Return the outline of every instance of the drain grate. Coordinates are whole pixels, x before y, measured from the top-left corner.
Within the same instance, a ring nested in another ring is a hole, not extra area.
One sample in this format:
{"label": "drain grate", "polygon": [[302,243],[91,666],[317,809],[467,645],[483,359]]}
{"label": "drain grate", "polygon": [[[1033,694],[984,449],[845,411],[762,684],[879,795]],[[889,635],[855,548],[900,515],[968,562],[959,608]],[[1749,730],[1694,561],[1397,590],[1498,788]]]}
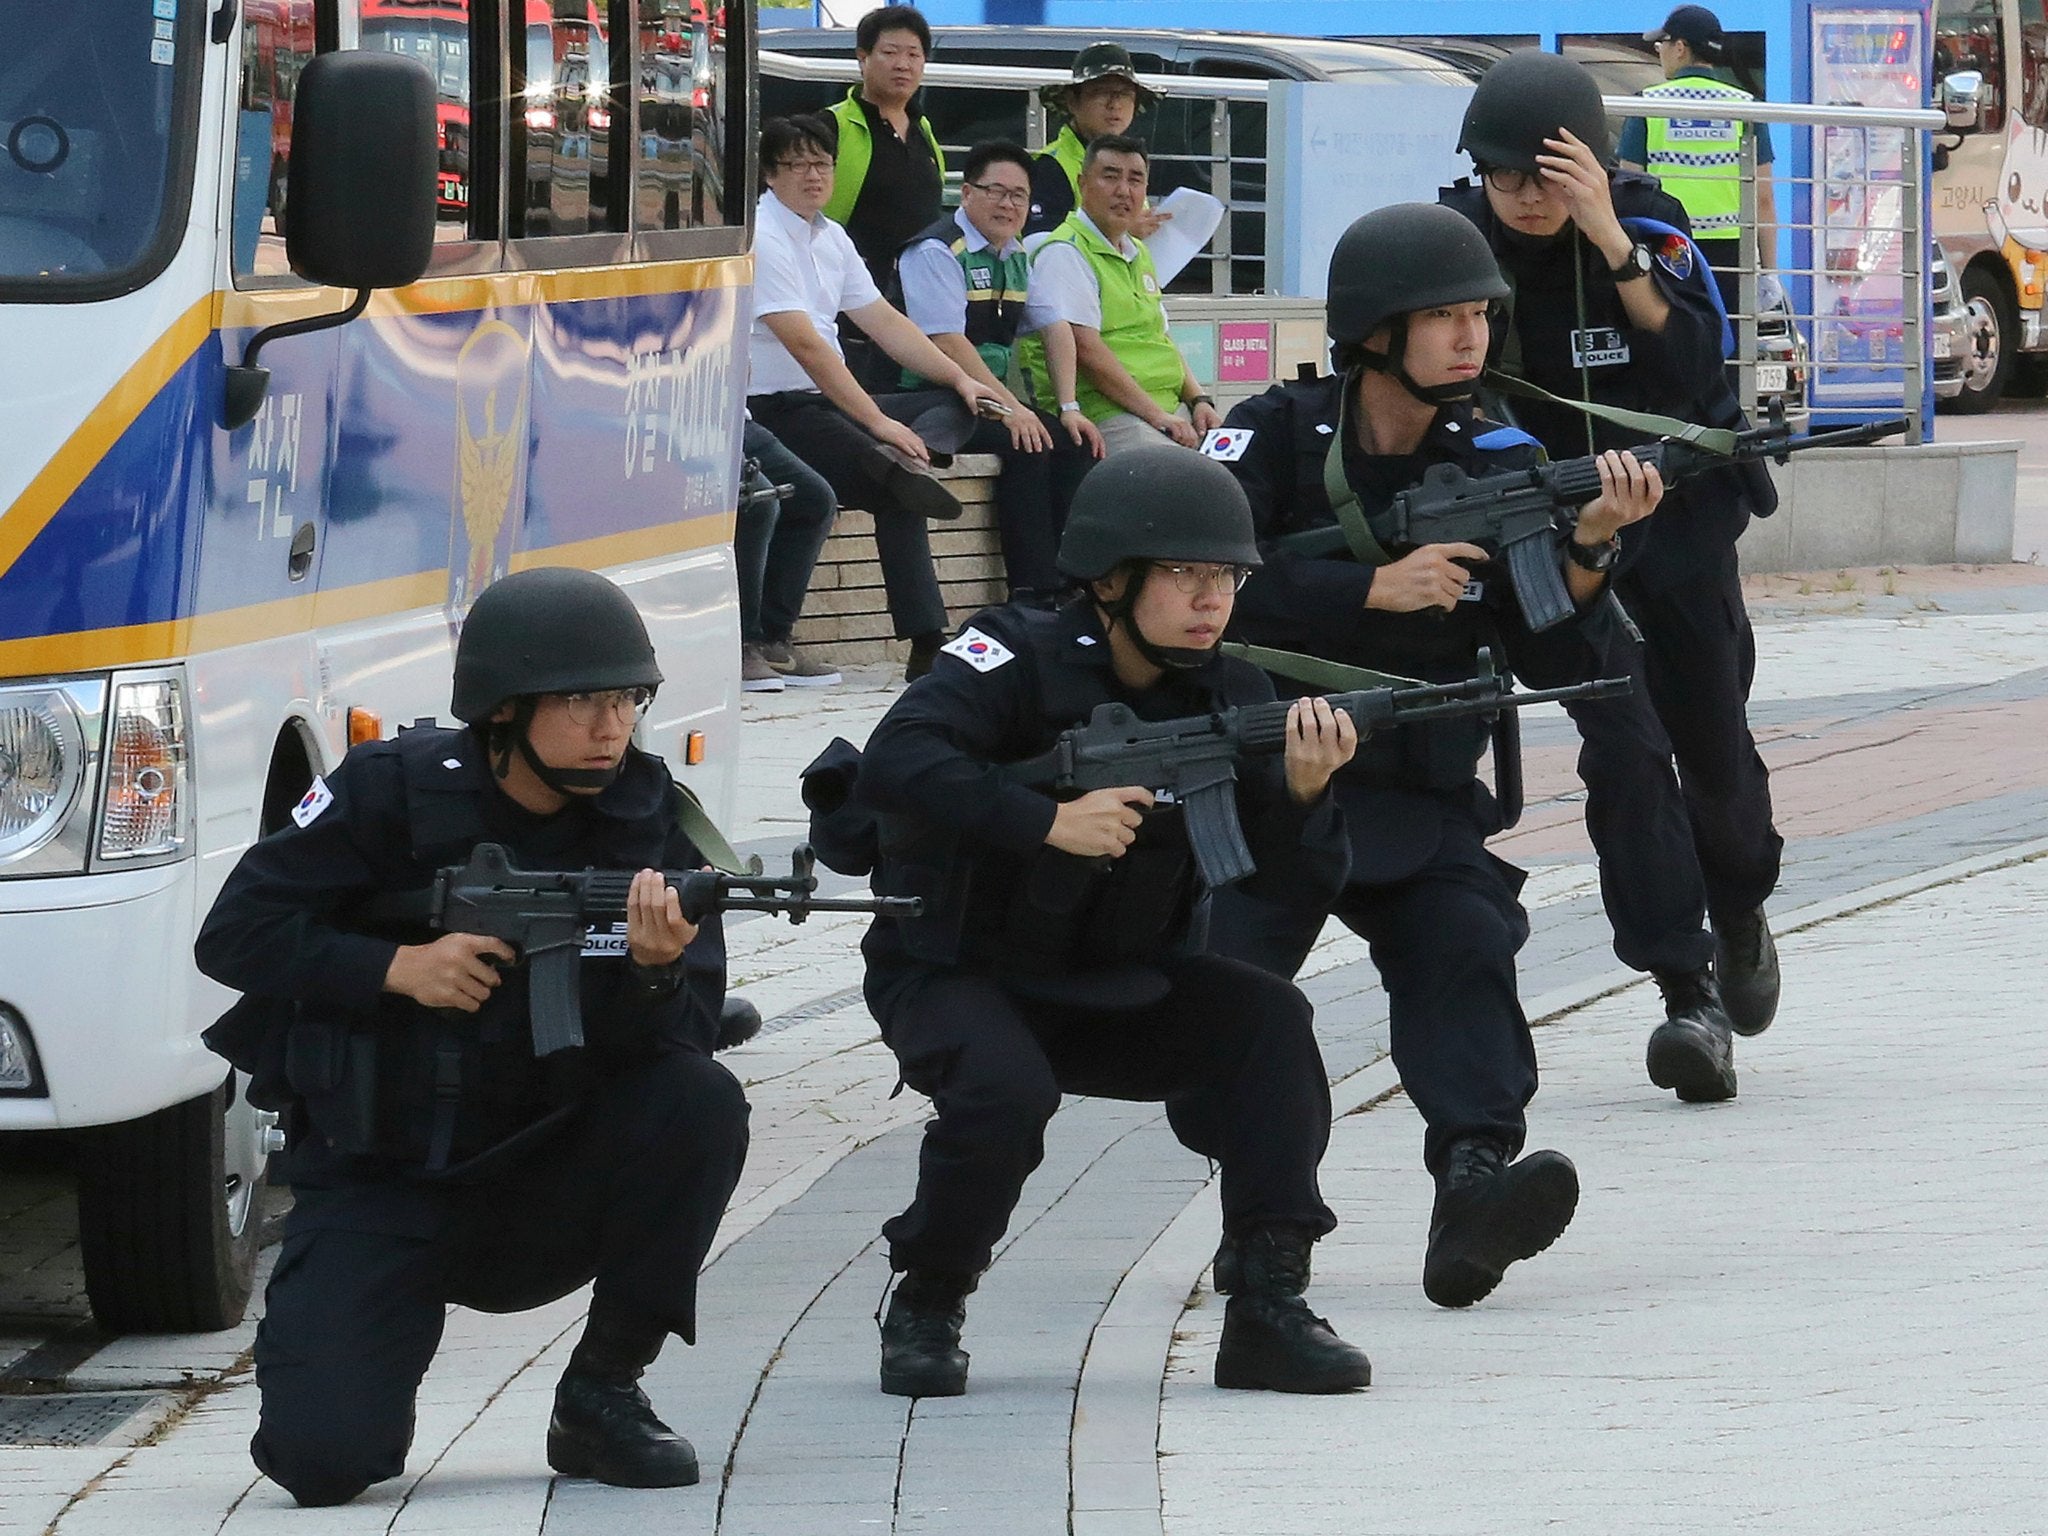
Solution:
{"label": "drain grate", "polygon": [[14,1396],[0,1396],[0,1446],[50,1446],[79,1447],[99,1444],[139,1413],[168,1399],[165,1394],[154,1392],[116,1392]]}

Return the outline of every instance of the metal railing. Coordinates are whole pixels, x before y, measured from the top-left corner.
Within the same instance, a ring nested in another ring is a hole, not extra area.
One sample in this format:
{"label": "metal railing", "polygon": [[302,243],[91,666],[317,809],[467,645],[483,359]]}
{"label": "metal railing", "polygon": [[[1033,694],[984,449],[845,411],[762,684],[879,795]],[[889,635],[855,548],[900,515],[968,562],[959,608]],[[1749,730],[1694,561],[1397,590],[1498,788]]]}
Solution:
{"label": "metal railing", "polygon": [[[1791,234],[1792,260],[1761,262],[1757,242],[1758,169],[1754,135],[1743,135],[1736,305],[1730,316],[1737,340],[1738,398],[1759,409],[1776,400],[1789,416],[1802,417],[1812,405],[1844,418],[1907,414],[1918,442],[1925,396],[1929,243],[1926,227],[1925,135],[1947,126],[1940,111],[1608,97],[1604,105],[1616,117],[1741,121],[1805,129],[1814,135],[1813,173],[1798,177],[1773,164],[1769,178],[1794,194],[1780,204],[1779,239]],[[1141,75],[1140,82],[1165,98],[1208,103],[1206,142],[1181,149],[1153,147],[1155,164],[1187,166],[1228,209],[1205,253],[1211,294],[1265,292],[1271,241],[1255,252],[1236,248],[1233,223],[1264,234],[1266,145],[1235,145],[1231,107],[1267,104],[1270,81],[1185,75]],[[1046,143],[1046,115],[1036,93],[1044,84],[1066,82],[1067,71],[1032,67],[930,64],[924,88],[1021,93],[1024,146],[1036,151]],[[762,51],[762,74],[792,81],[849,84],[859,79],[854,60]],[[1853,230],[1828,216],[1831,197],[1853,202],[1887,204],[1886,219],[1856,221],[1854,264],[1830,265],[1831,241]],[[1829,171],[1828,150],[1855,150],[1860,165],[1873,165],[1872,143],[1896,149],[1897,175],[1848,175]],[[1861,311],[1866,296],[1846,292],[1857,283],[1885,289],[1897,278],[1896,303]],[[1761,278],[1768,270],[1785,293],[1783,305],[1760,304]],[[1860,401],[1897,374],[1903,399]],[[1235,195],[1239,179],[1259,192],[1253,199]],[[943,142],[950,155],[972,147]],[[1895,330],[1900,344],[1895,358],[1888,343]],[[1867,256],[1882,265],[1865,271]]]}

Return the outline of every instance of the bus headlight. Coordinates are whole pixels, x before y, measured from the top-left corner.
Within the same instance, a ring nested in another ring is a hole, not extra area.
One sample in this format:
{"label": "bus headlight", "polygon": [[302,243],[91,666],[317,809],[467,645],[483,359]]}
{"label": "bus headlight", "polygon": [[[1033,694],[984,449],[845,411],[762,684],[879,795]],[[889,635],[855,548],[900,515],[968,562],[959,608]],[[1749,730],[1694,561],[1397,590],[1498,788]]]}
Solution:
{"label": "bus headlight", "polygon": [[75,809],[86,777],[86,740],[76,707],[63,691],[51,688],[0,689],[0,866],[27,858],[59,835]]}
{"label": "bus headlight", "polygon": [[96,862],[131,863],[179,857],[186,847],[190,797],[185,712],[177,679],[162,676],[139,680],[117,680],[106,722],[104,784],[101,802]]}

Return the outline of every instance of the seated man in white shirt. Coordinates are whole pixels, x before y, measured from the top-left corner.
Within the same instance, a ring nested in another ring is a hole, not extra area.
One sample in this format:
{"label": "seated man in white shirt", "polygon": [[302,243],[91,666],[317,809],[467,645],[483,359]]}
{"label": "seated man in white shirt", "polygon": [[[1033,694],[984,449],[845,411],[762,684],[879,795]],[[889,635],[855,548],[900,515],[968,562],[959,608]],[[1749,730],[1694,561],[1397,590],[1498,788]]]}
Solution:
{"label": "seated man in white shirt", "polygon": [[[1068,505],[1080,480],[1103,450],[1099,434],[1078,408],[1056,420],[1019,400],[1005,385],[1016,340],[1025,332],[1030,260],[1019,238],[1031,198],[1030,154],[1018,145],[1001,142],[977,146],[967,159],[959,206],[908,242],[896,263],[903,312],[949,357],[998,396],[1010,415],[980,424],[958,451],[998,454],[1003,466],[994,494],[1010,598],[1050,600],[1064,585],[1055,559]],[[1043,338],[1055,394],[1071,399],[1076,379],[1072,329],[1055,320]],[[913,422],[922,411],[953,398],[908,368],[901,377],[904,394],[880,401],[893,416]]]}
{"label": "seated man in white shirt", "polygon": [[[1027,322],[1042,328],[1056,319],[1070,322],[1075,339],[1078,377],[1075,395],[1057,400],[1062,415],[1075,408],[1095,424],[1110,454],[1166,438],[1192,449],[1222,418],[1170,338],[1156,267],[1144,244],[1129,233],[1133,221],[1145,206],[1150,160],[1139,140],[1103,134],[1088,144],[1080,178],[1080,206],[1038,245],[1033,257]],[[1042,400],[1050,384],[1046,351],[1036,337],[1028,337],[1019,354],[1032,391]]]}
{"label": "seated man in white shirt", "polygon": [[949,623],[934,571],[925,517],[957,518],[960,504],[931,474],[928,449],[909,427],[887,416],[847,369],[838,338],[837,315],[845,312],[889,357],[958,395],[971,411],[997,395],[969,375],[882,297],[843,228],[822,217],[833,188],[835,136],[831,122],[811,115],[772,119],[763,126],[760,161],[764,189],[757,206],[749,410],[782,444],[827,480],[841,503],[871,512],[894,633],[912,642],[907,676],[922,675],[944,641]]}

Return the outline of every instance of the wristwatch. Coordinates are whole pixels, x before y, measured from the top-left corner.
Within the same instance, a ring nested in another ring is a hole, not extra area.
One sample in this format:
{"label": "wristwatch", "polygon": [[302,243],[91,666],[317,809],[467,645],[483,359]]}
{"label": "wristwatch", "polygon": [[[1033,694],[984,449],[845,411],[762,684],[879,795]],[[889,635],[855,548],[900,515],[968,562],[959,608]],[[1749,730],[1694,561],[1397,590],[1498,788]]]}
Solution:
{"label": "wristwatch", "polygon": [[685,979],[685,963],[679,956],[675,961],[663,966],[649,966],[630,960],[629,973],[632,984],[639,996],[648,1000],[663,1000],[676,994],[681,988]]}
{"label": "wristwatch", "polygon": [[1184,402],[1191,410],[1197,406],[1206,404],[1214,408],[1215,404],[1213,397],[1207,394],[1198,394]]}
{"label": "wristwatch", "polygon": [[1623,283],[1649,276],[1652,270],[1652,256],[1647,246],[1638,243],[1632,246],[1628,256],[1617,266],[1609,269],[1610,278],[1617,283]]}
{"label": "wristwatch", "polygon": [[1081,407],[1078,401],[1069,401],[1058,404],[1058,413],[1062,415],[1070,413],[1081,413]]}
{"label": "wristwatch", "polygon": [[1580,568],[1595,573],[1604,573],[1613,566],[1620,552],[1620,542],[1618,537],[1612,537],[1606,542],[1586,547],[1570,537],[1564,542],[1567,559]]}

